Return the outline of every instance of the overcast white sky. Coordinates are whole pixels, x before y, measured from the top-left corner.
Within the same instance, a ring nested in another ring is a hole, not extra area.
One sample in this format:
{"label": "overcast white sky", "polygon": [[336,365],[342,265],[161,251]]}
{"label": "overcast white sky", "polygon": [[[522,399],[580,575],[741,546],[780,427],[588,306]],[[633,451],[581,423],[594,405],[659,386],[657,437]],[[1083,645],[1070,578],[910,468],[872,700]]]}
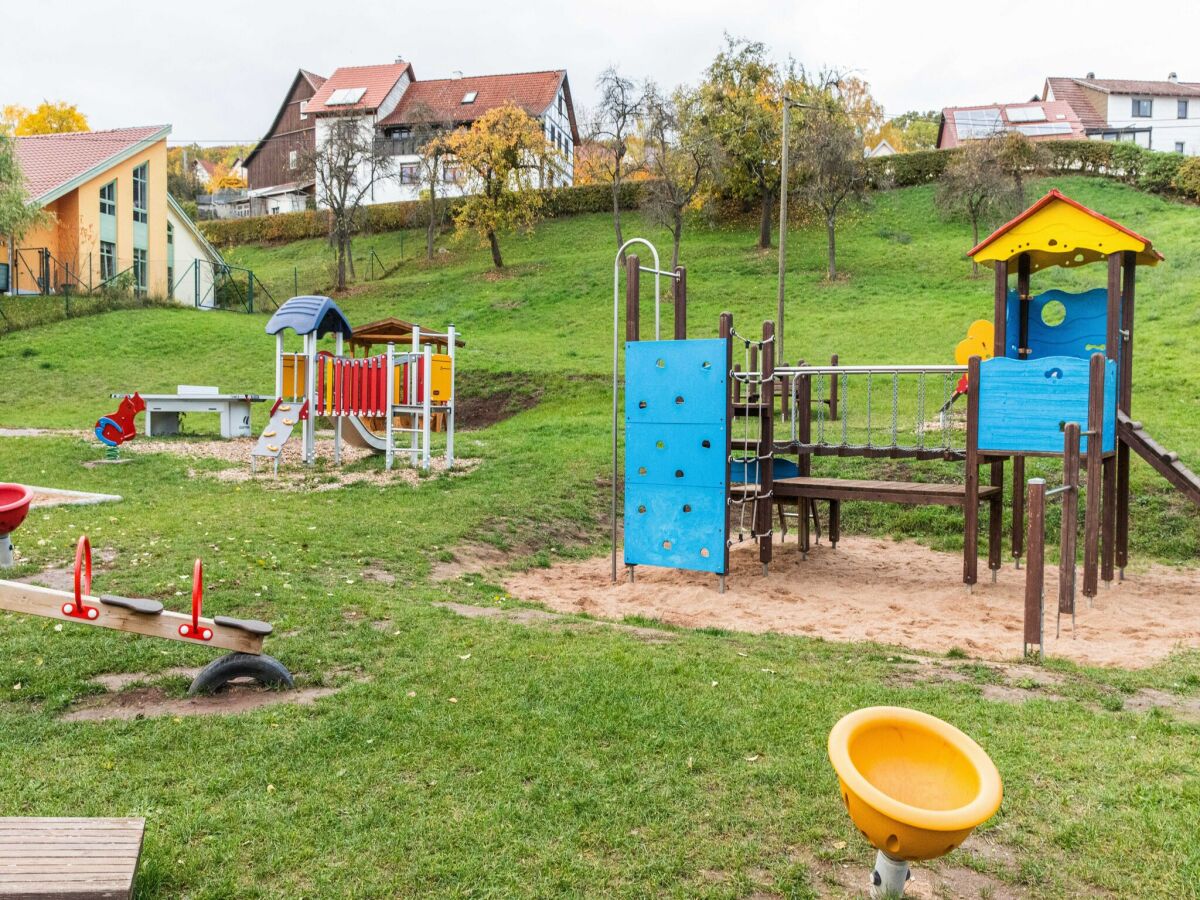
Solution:
{"label": "overcast white sky", "polygon": [[1001,3],[839,0],[818,3],[807,0],[663,0],[585,4],[564,0],[515,0],[403,2],[396,0],[249,0],[220,4],[187,3],[180,0],[41,0],[31,3],[4,2],[0,28],[7,34],[0,56],[0,103],[35,104],[44,98],[74,101],[88,115],[93,129],[170,122],[173,142],[227,143],[255,141],[267,128],[297,67],[327,75],[339,65],[382,63],[403,55],[421,78],[566,67],[577,104],[593,105],[595,76],[610,63],[632,77],[652,77],[665,87],[696,80],[721,45],[723,32],[765,41],[780,60],[790,55],[810,68],[833,65],[865,76],[889,115],[958,104],[1024,100],[1040,90],[1044,76],[1066,74],[1161,79],[1176,70],[1182,80],[1200,80],[1200,4],[1192,0],[1143,0],[1134,5],[1106,0],[1005,0]]}

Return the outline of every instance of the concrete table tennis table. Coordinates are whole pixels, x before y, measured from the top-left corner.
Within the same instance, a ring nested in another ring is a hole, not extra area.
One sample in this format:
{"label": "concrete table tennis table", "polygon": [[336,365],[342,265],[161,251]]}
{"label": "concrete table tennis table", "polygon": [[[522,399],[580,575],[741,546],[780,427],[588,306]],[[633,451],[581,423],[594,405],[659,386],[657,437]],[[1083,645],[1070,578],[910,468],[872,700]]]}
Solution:
{"label": "concrete table tennis table", "polygon": [[[251,404],[271,399],[264,395],[221,393],[217,387],[207,386],[179,385],[177,394],[140,394],[146,404],[145,415],[145,432],[152,436],[179,435],[180,413],[216,413],[220,415],[220,433],[223,438],[252,437],[250,420]],[[113,394],[114,399],[126,394]]]}

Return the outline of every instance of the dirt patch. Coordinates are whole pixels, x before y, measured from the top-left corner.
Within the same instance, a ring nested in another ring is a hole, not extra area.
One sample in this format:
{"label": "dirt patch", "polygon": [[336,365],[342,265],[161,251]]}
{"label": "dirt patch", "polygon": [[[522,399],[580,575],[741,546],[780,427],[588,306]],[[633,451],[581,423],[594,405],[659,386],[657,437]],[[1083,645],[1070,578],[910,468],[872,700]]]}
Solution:
{"label": "dirt patch", "polygon": [[[762,577],[756,546],[746,542],[733,548],[726,594],[718,593],[716,576],[671,569],[640,568],[634,585],[626,579],[612,585],[608,557],[532,570],[507,577],[503,585],[512,594],[562,612],[584,612],[615,620],[637,615],[691,628],[714,627],[758,633],[770,631],[844,641],[873,641],[941,654],[955,648],[972,657],[996,660],[1012,659],[1022,654],[1024,570],[1002,569],[996,585],[986,579],[968,596],[961,582],[961,556],[934,551],[915,543],[852,536],[843,539],[835,550],[823,543],[802,562],[796,543],[777,544],[769,577]],[[1080,596],[1075,627],[1063,616],[1061,635],[1055,638],[1055,612],[1052,604],[1046,614],[1046,654],[1088,664],[1137,668],[1154,665],[1178,649],[1200,647],[1200,571],[1155,566],[1102,589],[1091,607]],[[1046,570],[1046,597],[1057,596],[1057,566]]]}
{"label": "dirt patch", "polygon": [[191,681],[201,671],[199,667],[176,667],[166,669],[153,673],[138,672],[130,673],[106,673],[95,676],[88,680],[105,688],[111,692],[120,691],[129,686],[141,682],[156,681],[171,677],[185,677]]}
{"label": "dirt patch", "polygon": [[505,420],[534,407],[539,403],[544,393],[544,381],[528,374],[516,373],[464,373],[459,375],[456,417],[456,427],[465,430],[479,430]]}
{"label": "dirt patch", "polygon": [[446,581],[455,579],[464,575],[498,571],[506,567],[515,556],[524,555],[523,551],[519,549],[502,550],[494,545],[481,542],[471,542],[455,547],[451,552],[454,558],[450,560],[441,560],[434,562],[431,568],[431,578],[436,581]]}
{"label": "dirt patch", "polygon": [[381,583],[387,585],[393,585],[396,581],[396,576],[378,565],[372,565],[363,570],[361,574],[362,581]]}
{"label": "dirt patch", "polygon": [[160,687],[146,687],[104,695],[84,701],[61,716],[64,721],[91,721],[128,720],[161,716],[233,715],[269,706],[282,704],[297,705],[311,705],[319,699],[340,692],[340,687],[317,687],[286,691],[270,690],[257,686],[234,684],[216,694],[181,698],[170,696]]}
{"label": "dirt patch", "polygon": [[20,428],[0,428],[0,438],[48,437],[84,437],[89,433],[73,429]]}
{"label": "dirt patch", "polygon": [[[14,580],[62,591],[74,591],[74,565],[67,566],[53,567]],[[105,548],[93,548],[92,556],[93,562],[93,583],[95,583],[97,574],[111,567],[118,555],[116,549],[104,547]]]}
{"label": "dirt patch", "polygon": [[122,496],[33,486],[29,486],[33,493],[31,508],[45,508],[66,505],[91,505],[108,502],[117,502],[122,500]]}
{"label": "dirt patch", "polygon": [[[943,860],[929,863],[914,864],[904,897],[925,900],[947,900],[951,898],[978,898],[982,900],[1021,900],[1031,895],[994,875],[985,874],[963,866],[950,864]],[[806,851],[795,854],[806,865],[812,874],[812,879],[819,896],[830,898],[866,898],[870,896],[871,879],[874,851],[862,858],[848,859],[845,855],[848,851],[843,849],[836,859],[818,859]]]}
{"label": "dirt patch", "polygon": [[669,631],[608,621],[588,621],[569,618],[561,614],[527,607],[482,607],[452,602],[443,602],[433,604],[463,617],[493,619],[526,626],[547,625],[553,627],[583,629],[607,628],[617,630],[649,643],[665,643],[675,639],[675,635]]}
{"label": "dirt patch", "polygon": [[1123,709],[1130,711],[1148,711],[1154,709],[1162,709],[1184,722],[1200,723],[1200,697],[1185,697],[1154,689],[1144,688],[1125,699]]}
{"label": "dirt patch", "polygon": [[407,456],[398,453],[393,470],[347,468],[352,464],[374,455],[374,451],[342,442],[341,456],[342,466],[332,466],[334,441],[331,433],[319,433],[315,443],[317,459],[329,465],[311,469],[303,463],[301,445],[298,437],[284,445],[278,476],[274,476],[272,464],[259,459],[257,473],[251,472],[251,452],[256,442],[253,438],[215,439],[189,439],[185,438],[151,439],[143,436],[122,446],[134,455],[165,453],[191,460],[207,459],[220,461],[230,465],[214,471],[188,469],[189,478],[209,477],[219,481],[240,483],[254,480],[271,489],[322,492],[354,484],[369,484],[381,487],[403,484],[417,486],[432,475],[447,473],[457,477],[472,470],[480,463],[479,459],[456,459],[453,468],[447,467],[444,458],[432,458],[429,475],[407,464]]}

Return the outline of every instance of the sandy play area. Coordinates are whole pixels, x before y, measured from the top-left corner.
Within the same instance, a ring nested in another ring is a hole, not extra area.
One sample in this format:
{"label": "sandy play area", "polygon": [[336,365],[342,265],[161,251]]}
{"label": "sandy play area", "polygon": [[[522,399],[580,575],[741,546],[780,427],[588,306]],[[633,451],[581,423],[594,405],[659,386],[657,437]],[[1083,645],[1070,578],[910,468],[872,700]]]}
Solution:
{"label": "sandy play area", "polygon": [[[876,641],[934,653],[959,648],[974,657],[1001,660],[1021,656],[1024,573],[1007,562],[994,585],[982,560],[979,584],[969,596],[961,581],[962,556],[936,552],[912,542],[843,537],[836,550],[822,543],[803,562],[794,541],[776,545],[769,577],[762,577],[756,547],[748,542],[734,548],[726,594],[718,593],[716,575],[646,567],[638,568],[636,583],[629,584],[622,569],[620,583],[610,584],[610,557],[526,571],[506,579],[505,586],[513,595],[559,611],[584,612],[609,618],[640,615],[683,626],[804,635],[840,641]],[[1083,663],[1131,668],[1150,666],[1181,647],[1200,647],[1200,570],[1159,567],[1127,573],[1127,580],[1103,587],[1091,609],[1080,591],[1075,629],[1064,615],[1061,638],[1055,639],[1057,567],[1046,571],[1046,654]]]}

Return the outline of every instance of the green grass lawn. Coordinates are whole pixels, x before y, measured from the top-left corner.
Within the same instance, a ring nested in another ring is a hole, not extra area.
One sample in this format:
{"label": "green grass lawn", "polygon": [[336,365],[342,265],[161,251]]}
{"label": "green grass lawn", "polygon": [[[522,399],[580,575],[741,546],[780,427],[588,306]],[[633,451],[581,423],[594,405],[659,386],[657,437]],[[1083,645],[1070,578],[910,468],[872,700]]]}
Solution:
{"label": "green grass lawn", "polygon": [[[163,717],[108,723],[66,723],[58,717],[73,702],[102,691],[90,677],[206,663],[211,651],[20,616],[0,614],[0,807],[9,815],[144,815],[148,821],[140,897],[624,896],[747,897],[840,895],[829,874],[844,864],[866,876],[871,853],[845,817],[823,749],[828,729],[847,710],[878,703],[910,705],[947,718],[982,742],[1005,776],[1006,801],[985,832],[1004,855],[953,854],[945,863],[983,871],[994,885],[1034,896],[1188,896],[1200,878],[1194,819],[1200,806],[1200,726],[1122,707],[1142,687],[1193,698],[1200,695],[1200,653],[1179,653],[1155,668],[1130,672],[1048,664],[1070,684],[1059,701],[1033,690],[1024,704],[989,702],[981,693],[996,673],[964,659],[961,683],[911,683],[893,649],[794,638],[667,630],[663,642],[603,627],[530,626],[455,616],[434,601],[508,607],[516,602],[478,576],[436,583],[429,572],[467,542],[491,542],[522,566],[604,551],[611,339],[612,224],[602,215],[545,222],[532,236],[504,240],[510,271],[495,277],[485,251],[454,244],[432,264],[411,260],[339,302],[354,324],[389,315],[464,332],[459,385],[475,404],[506,405],[514,394],[539,398],[538,405],[483,430],[460,434],[459,455],[482,460],[470,473],[384,489],[366,484],[307,494],[209,478],[220,462],[134,454],[124,466],[82,466],[102,456],[94,441],[67,436],[0,439],[2,479],[125,495],[121,504],[36,511],[15,537],[29,570],[68,563],[80,532],[116,557],[96,578],[101,591],[154,597],[182,610],[193,557],[205,558],[209,612],[266,618],[277,626],[266,648],[297,673],[300,684],[343,688],[310,706],[280,705],[232,717]],[[935,218],[928,188],[889,192],[842,230],[840,260],[847,279],[822,283],[823,242],[814,230],[792,234],[787,357],[901,363],[950,361],[970,321],[991,316],[991,278],[970,279],[965,228]],[[160,391],[189,382],[268,393],[274,346],[263,317],[153,308],[116,312],[23,331],[0,339],[0,426],[88,429],[118,390]],[[1140,273],[1134,409],[1151,435],[1200,466],[1200,375],[1197,366],[1200,211],[1096,180],[1059,180],[1065,192],[1151,237],[1168,262]],[[730,309],[747,331],[773,313],[775,255],[754,250],[751,230],[694,228],[685,239],[693,336],[714,336],[718,312]],[[1193,563],[1200,548],[1200,517],[1136,461],[1133,556],[1140,562]],[[916,537],[938,547],[962,546],[957,514],[882,507],[849,509],[844,528]],[[317,241],[228,253],[275,286],[303,265],[302,293],[327,287],[327,246]],[[1035,277],[1035,285],[1103,285],[1102,267]],[[397,235],[359,239],[355,253],[399,259]],[[655,234],[633,215],[627,233]],[[363,577],[380,570],[395,577],[394,585]],[[164,682],[182,696],[186,679]]]}

